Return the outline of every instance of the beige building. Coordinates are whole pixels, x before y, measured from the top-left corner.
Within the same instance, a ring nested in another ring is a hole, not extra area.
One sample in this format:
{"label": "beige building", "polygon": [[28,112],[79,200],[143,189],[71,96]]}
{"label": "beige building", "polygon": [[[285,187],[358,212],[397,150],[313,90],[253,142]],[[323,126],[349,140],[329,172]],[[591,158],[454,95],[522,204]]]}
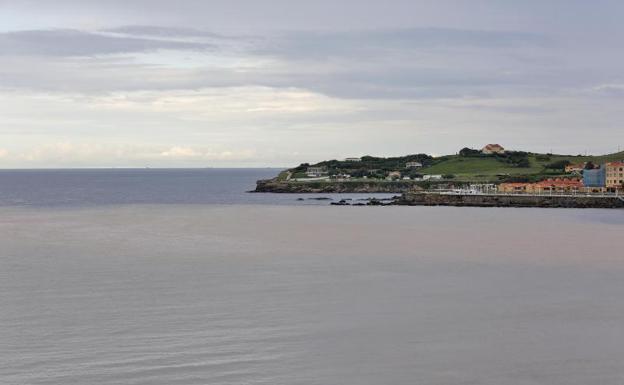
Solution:
{"label": "beige building", "polygon": [[582,173],[586,165],[586,163],[580,163],[578,164],[570,164],[566,166],[565,167],[565,172],[568,173]]}
{"label": "beige building", "polygon": [[624,162],[611,162],[605,164],[606,170],[606,188],[624,188]]}
{"label": "beige building", "polygon": [[401,172],[397,171],[391,171],[386,178],[388,180],[396,180],[401,178]]}
{"label": "beige building", "polygon": [[501,145],[497,144],[488,144],[480,151],[484,154],[501,154],[505,152],[505,150]]}

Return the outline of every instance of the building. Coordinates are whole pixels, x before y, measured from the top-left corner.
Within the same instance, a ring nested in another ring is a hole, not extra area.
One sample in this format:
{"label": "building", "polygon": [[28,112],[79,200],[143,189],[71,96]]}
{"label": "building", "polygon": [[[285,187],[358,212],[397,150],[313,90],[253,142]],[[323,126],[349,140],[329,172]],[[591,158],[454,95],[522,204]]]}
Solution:
{"label": "building", "polygon": [[498,192],[510,194],[550,194],[554,193],[563,194],[573,194],[584,191],[584,185],[582,181],[578,179],[568,179],[559,178],[555,179],[549,179],[534,183],[501,183],[498,187]]}
{"label": "building", "polygon": [[483,154],[501,154],[505,152],[505,150],[501,145],[497,144],[489,144],[484,147],[481,151]]}
{"label": "building", "polygon": [[582,181],[578,179],[569,179],[558,178],[554,179],[549,179],[528,185],[527,192],[537,194],[565,193],[563,194],[576,193],[583,191],[584,186]]}
{"label": "building", "polygon": [[565,167],[565,172],[568,173],[578,173],[578,174],[582,173],[585,168],[586,164],[587,163],[581,163],[577,164],[570,164],[566,166]]}
{"label": "building", "polygon": [[441,175],[423,175],[423,180],[439,180],[443,179],[443,176]]}
{"label": "building", "polygon": [[611,162],[605,164],[606,180],[606,184],[605,184],[607,188],[624,188],[624,162]]}
{"label": "building", "polygon": [[388,180],[393,180],[400,179],[401,177],[401,173],[398,171],[391,171],[386,178]]}
{"label": "building", "polygon": [[309,177],[319,177],[324,176],[328,174],[327,168],[326,167],[312,166],[308,167],[306,171],[306,175]]}
{"label": "building", "polygon": [[606,166],[602,166],[597,169],[583,170],[583,183],[585,187],[594,188],[601,188],[606,186]]}
{"label": "building", "polygon": [[350,158],[346,158],[345,161],[346,162],[361,162],[362,160],[361,158],[351,157]]}
{"label": "building", "polygon": [[409,169],[410,168],[415,169],[424,167],[422,166],[424,165],[420,162],[414,161],[410,162],[407,162],[405,166],[405,167]]}
{"label": "building", "polygon": [[527,193],[528,186],[531,184],[527,183],[521,183],[517,182],[513,183],[511,182],[509,183],[501,183],[498,187],[498,192],[500,193],[504,193],[508,194],[513,193],[519,194],[520,193]]}

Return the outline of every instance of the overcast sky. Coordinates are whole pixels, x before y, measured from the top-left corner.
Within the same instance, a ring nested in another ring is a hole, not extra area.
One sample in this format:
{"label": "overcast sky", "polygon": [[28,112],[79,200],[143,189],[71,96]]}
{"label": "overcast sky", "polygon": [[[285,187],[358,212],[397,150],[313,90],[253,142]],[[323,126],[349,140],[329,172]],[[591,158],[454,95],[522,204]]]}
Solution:
{"label": "overcast sky", "polygon": [[479,147],[492,141],[511,149],[577,154],[616,152],[624,141],[624,0],[549,0],[447,0],[340,0],[299,1],[295,0],[99,0],[0,0],[0,168],[29,167],[204,167],[289,166],[308,161],[366,155],[439,154],[455,153],[464,146]]}

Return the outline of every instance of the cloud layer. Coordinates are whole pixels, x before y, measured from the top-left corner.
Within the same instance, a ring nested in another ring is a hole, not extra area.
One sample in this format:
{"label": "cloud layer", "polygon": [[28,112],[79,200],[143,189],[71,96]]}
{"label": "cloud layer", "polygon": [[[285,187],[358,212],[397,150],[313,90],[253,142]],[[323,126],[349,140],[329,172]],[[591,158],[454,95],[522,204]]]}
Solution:
{"label": "cloud layer", "polygon": [[624,9],[621,2],[601,1],[591,4],[582,1],[505,3],[480,0],[470,3],[451,1],[396,1],[386,5],[372,1],[297,3],[277,0],[220,2],[184,1],[174,4],[168,1],[104,2],[60,0],[53,7],[39,2],[0,2],[0,82],[0,167],[50,165],[137,165],[147,163],[182,165],[243,165],[254,164],[283,165],[295,162],[368,153],[453,152],[460,147],[492,141],[532,150],[554,149],[563,152],[604,152],[618,150],[613,143],[624,142],[624,130],[620,130],[624,56],[621,50],[624,29],[615,16]]}

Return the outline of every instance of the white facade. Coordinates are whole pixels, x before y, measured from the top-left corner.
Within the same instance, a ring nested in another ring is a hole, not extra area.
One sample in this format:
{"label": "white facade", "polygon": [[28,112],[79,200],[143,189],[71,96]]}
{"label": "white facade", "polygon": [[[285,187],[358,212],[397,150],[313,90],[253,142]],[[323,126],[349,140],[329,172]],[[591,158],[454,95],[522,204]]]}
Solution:
{"label": "white facade", "polygon": [[323,176],[328,174],[327,169],[324,167],[308,167],[306,171],[306,175],[310,177],[318,177]]}
{"label": "white facade", "polygon": [[407,162],[405,167],[408,168],[421,168],[423,167],[422,163],[414,161],[415,162]]}

